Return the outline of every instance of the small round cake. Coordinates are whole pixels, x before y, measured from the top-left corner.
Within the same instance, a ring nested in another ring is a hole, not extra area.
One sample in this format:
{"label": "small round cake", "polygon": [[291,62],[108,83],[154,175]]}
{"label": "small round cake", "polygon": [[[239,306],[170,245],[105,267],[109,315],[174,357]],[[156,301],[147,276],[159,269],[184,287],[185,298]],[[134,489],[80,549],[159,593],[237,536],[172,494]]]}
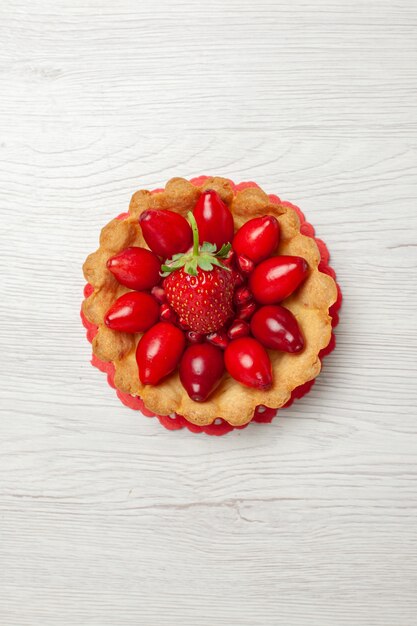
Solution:
{"label": "small round cake", "polygon": [[236,427],[240,428],[252,421],[269,421],[277,410],[308,391],[321,369],[321,358],[335,346],[332,329],[337,323],[341,296],[325,244],[314,237],[314,230],[297,207],[263,191],[253,182],[237,184],[221,177],[200,177],[190,181],[180,178],[171,179],[162,190],[136,192],[131,199],[128,213],[120,215],[102,229],[99,249],[87,257],[83,269],[87,284],[81,315],[93,347],[93,363],[104,370],[124,403],[145,413],[160,416],[163,424],[170,428],[187,426],[192,430],[220,434]]}

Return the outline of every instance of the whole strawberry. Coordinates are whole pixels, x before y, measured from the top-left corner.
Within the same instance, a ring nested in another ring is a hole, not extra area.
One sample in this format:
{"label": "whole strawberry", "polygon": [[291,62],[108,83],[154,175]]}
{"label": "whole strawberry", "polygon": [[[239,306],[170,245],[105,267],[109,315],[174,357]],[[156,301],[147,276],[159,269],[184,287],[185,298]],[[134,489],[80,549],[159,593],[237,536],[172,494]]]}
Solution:
{"label": "whole strawberry", "polygon": [[167,264],[162,266],[163,276],[167,276],[164,285],[167,301],[178,315],[182,324],[193,331],[206,334],[217,330],[222,327],[233,314],[233,302],[234,280],[232,272],[220,261],[226,257],[230,249],[230,244],[225,245],[217,252],[214,244],[206,242],[199,246],[198,228],[193,215],[189,213],[188,217],[193,231],[193,249],[184,254],[176,254]]}

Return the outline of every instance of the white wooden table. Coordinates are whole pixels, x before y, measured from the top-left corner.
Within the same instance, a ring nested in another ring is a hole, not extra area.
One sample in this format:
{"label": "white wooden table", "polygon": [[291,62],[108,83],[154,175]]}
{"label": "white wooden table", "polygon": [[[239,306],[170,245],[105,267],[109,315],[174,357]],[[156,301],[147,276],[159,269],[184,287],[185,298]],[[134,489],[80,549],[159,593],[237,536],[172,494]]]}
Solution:
{"label": "white wooden table", "polygon": [[[213,0],[209,3],[118,0],[0,0],[0,180],[1,242],[0,625],[7,626],[412,626],[416,625],[417,397],[416,391],[417,6],[413,0],[288,1]],[[134,189],[159,186],[175,174],[189,177],[203,173],[256,180],[264,189],[300,205],[328,245],[346,298],[335,351],[313,391],[269,425],[255,425],[221,438],[166,431],[155,421],[122,407],[100,373],[89,366],[90,351],[79,318],[83,258],[96,247],[100,227],[125,208]]]}

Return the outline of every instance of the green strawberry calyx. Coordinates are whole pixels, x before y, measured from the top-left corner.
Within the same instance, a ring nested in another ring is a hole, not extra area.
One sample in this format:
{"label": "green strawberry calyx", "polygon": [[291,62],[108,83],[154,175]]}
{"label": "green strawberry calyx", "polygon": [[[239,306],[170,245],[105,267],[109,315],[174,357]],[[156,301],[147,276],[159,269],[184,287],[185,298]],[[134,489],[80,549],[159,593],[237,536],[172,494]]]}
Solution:
{"label": "green strawberry calyx", "polygon": [[176,254],[161,267],[162,271],[160,276],[165,277],[179,269],[184,268],[185,273],[196,277],[198,273],[198,268],[205,271],[212,271],[214,266],[218,266],[229,271],[231,270],[223,264],[221,260],[227,258],[229,252],[231,248],[231,243],[224,244],[217,252],[215,244],[204,242],[200,247],[198,227],[194,216],[192,212],[188,212],[187,217],[192,229],[193,237],[193,247],[187,253]]}

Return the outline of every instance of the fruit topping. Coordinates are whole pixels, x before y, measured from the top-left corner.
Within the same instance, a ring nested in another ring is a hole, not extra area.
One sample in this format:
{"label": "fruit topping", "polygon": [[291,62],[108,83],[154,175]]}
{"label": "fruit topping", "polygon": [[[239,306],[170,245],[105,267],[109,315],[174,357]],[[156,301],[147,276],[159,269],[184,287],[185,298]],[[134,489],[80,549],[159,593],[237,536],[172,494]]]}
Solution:
{"label": "fruit topping", "polygon": [[237,314],[237,318],[241,320],[250,320],[255,311],[256,311],[257,307],[256,303],[252,301],[247,303],[241,307],[238,308]]}
{"label": "fruit topping", "polygon": [[157,256],[152,252],[144,248],[138,247],[129,247],[107,260],[107,267],[117,280],[121,284],[134,290],[143,291],[149,290],[158,284],[161,280],[160,275],[161,263]]}
{"label": "fruit topping", "polygon": [[235,255],[233,250],[231,249],[230,249],[226,256],[222,261],[225,266],[230,268],[233,269],[234,269],[235,259]]}
{"label": "fruit topping", "polygon": [[232,270],[233,279],[234,281],[235,287],[238,287],[244,285],[246,278],[243,274],[235,270]]}
{"label": "fruit topping", "polygon": [[238,256],[243,256],[256,264],[267,258],[276,250],[279,239],[279,224],[275,217],[271,216],[265,216],[252,219],[245,223],[236,233],[233,242],[233,248]]}
{"label": "fruit topping", "polygon": [[141,383],[146,384],[157,385],[160,381],[176,369],[180,360],[185,347],[185,339],[184,334],[179,328],[168,322],[159,322],[148,330],[139,341],[136,352],[136,357]]}
{"label": "fruit topping", "polygon": [[234,301],[237,306],[242,306],[252,300],[252,294],[248,288],[244,286],[236,289],[234,295]]}
{"label": "fruit topping", "polygon": [[165,321],[173,323],[177,323],[178,322],[178,318],[176,314],[173,310],[167,303],[163,303],[160,307],[160,319],[161,321]]}
{"label": "fruit topping", "polygon": [[166,302],[166,296],[165,292],[163,288],[159,286],[155,286],[151,291],[152,296],[158,301],[158,303],[162,304]]}
{"label": "fruit topping", "polygon": [[224,373],[224,363],[223,354],[221,350],[208,343],[203,344],[193,345],[186,349],[182,358],[179,369],[180,380],[190,398],[195,401],[200,402],[205,401],[218,385]]}
{"label": "fruit topping", "polygon": [[198,403],[206,401],[219,384],[226,370],[239,383],[259,390],[268,390],[273,384],[271,362],[266,348],[296,354],[304,348],[304,339],[294,315],[287,309],[277,304],[292,294],[308,275],[308,265],[304,258],[296,256],[273,256],[279,243],[280,230],[278,221],[272,216],[257,217],[247,222],[234,234],[233,216],[217,192],[209,190],[202,193],[193,212],[188,213],[188,222],[181,214],[167,210],[147,210],[139,217],[144,239],[152,251],[138,247],[129,247],[108,260],[107,267],[121,284],[134,290],[118,298],[105,315],[105,323],[109,328],[130,333],[144,333],[137,346],[136,359],[142,384],[156,385],[178,367],[181,382],[190,398]]}
{"label": "fruit topping", "polygon": [[198,344],[203,342],[205,338],[206,337],[202,334],[194,331],[187,331],[186,334],[186,338],[190,344]]}
{"label": "fruit topping", "polygon": [[208,190],[202,193],[194,209],[194,216],[197,223],[201,242],[208,242],[214,244],[219,251],[223,245],[232,242],[234,235],[234,222],[232,214],[217,192],[213,190]]}
{"label": "fruit topping", "polygon": [[253,261],[244,255],[238,255],[236,258],[236,262],[238,267],[241,271],[243,274],[247,274],[251,273],[254,269],[255,265]]}
{"label": "fruit topping", "polygon": [[229,328],[227,333],[228,337],[232,340],[246,336],[250,334],[250,326],[245,320],[236,319]]}
{"label": "fruit topping", "polygon": [[296,353],[301,351],[304,346],[304,341],[296,319],[292,313],[287,309],[278,305],[268,305],[260,308],[254,315],[251,321],[251,330],[254,337],[260,341],[265,347],[290,353]]}
{"label": "fruit topping", "polygon": [[262,304],[273,304],[281,301],[290,296],[306,277],[308,270],[308,264],[302,257],[294,256],[277,256],[269,258],[258,265],[254,270],[249,279],[249,285],[255,299]]}
{"label": "fruit topping", "polygon": [[221,348],[223,351],[228,346],[229,342],[227,333],[223,328],[221,330],[207,334],[206,338],[208,342],[215,346]]}
{"label": "fruit topping", "polygon": [[230,343],[226,349],[225,354],[225,365],[227,370],[232,377],[242,384],[251,387],[263,390],[269,389],[272,384],[272,371],[270,359],[264,347],[257,341],[250,337],[245,337],[234,340]]}
{"label": "fruit topping", "polygon": [[147,293],[131,291],[118,298],[112,305],[105,315],[104,320],[106,325],[113,330],[131,333],[143,332],[148,329],[156,323],[159,317],[159,306],[155,299]]}
{"label": "fruit topping", "polygon": [[197,226],[193,214],[189,212],[189,218],[192,225],[194,246],[188,254],[175,254],[172,259],[162,266],[165,275],[164,287],[168,301],[183,323],[191,330],[202,333],[208,333],[219,330],[233,314],[232,304],[234,284],[233,275],[231,271],[223,265],[221,259],[225,257],[230,249],[230,245],[225,245],[217,252],[214,244],[206,242],[200,247]]}
{"label": "fruit topping", "polygon": [[190,225],[184,217],[178,213],[167,210],[147,210],[142,213],[139,219],[144,239],[151,250],[156,254],[164,258],[169,258],[176,253],[186,252],[192,244],[192,233]]}

